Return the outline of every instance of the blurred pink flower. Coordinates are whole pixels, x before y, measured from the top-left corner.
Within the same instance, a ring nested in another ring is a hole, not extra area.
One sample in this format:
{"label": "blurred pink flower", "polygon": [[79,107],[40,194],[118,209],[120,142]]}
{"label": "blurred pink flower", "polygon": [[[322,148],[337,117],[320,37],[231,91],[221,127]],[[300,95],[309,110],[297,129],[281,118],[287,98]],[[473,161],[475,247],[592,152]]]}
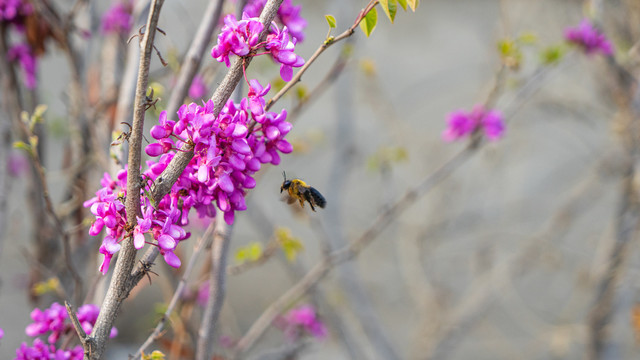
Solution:
{"label": "blurred pink flower", "polygon": [[196,100],[200,100],[205,95],[207,91],[207,87],[202,76],[200,75],[195,75],[195,76],[189,89],[188,95],[191,99]]}
{"label": "blurred pink flower", "polygon": [[577,44],[583,48],[586,54],[594,54],[599,52],[607,56],[613,54],[613,46],[603,33],[591,23],[591,21],[587,19],[583,19],[578,26],[565,28],[564,38],[571,43]]}
{"label": "blurred pink flower", "polygon": [[280,323],[286,336],[292,340],[297,340],[302,334],[307,334],[317,338],[325,338],[328,332],[326,326],[318,317],[315,308],[311,305],[305,304],[291,310],[281,319]]}
{"label": "blurred pink flower", "polygon": [[29,168],[29,162],[27,157],[23,153],[19,152],[11,152],[10,156],[9,154],[8,165],[9,175],[16,178],[24,176],[27,172]]}

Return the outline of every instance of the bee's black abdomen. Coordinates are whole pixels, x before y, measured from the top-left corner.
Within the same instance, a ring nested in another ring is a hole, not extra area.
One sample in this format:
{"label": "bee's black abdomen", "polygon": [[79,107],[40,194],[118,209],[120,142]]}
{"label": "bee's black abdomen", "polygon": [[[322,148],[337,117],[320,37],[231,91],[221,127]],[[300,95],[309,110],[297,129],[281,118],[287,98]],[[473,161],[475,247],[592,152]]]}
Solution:
{"label": "bee's black abdomen", "polygon": [[309,190],[314,203],[321,208],[324,208],[326,204],[326,201],[322,194],[319,191],[312,187],[310,187]]}

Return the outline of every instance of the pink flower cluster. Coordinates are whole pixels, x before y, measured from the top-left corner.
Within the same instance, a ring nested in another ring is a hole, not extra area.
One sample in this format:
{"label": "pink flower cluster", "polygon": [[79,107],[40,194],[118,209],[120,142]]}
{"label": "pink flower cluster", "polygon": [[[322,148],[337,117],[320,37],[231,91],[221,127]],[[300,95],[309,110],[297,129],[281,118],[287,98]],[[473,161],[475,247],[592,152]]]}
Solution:
{"label": "pink flower cluster", "polygon": [[[291,0],[284,0],[278,10],[276,19],[281,25],[286,26],[289,32],[296,42],[302,42],[304,39],[304,30],[307,25],[307,21],[299,15],[302,7],[301,5],[294,6]],[[268,0],[249,0],[243,10],[250,17],[259,17],[267,1]]]}
{"label": "pink flower cluster", "polygon": [[7,54],[9,61],[17,61],[20,65],[22,69],[24,76],[24,83],[26,87],[30,89],[34,89],[36,85],[36,68],[37,64],[35,55],[34,55],[30,46],[26,43],[12,46],[9,50]]}
{"label": "pink flower cluster", "polygon": [[[16,351],[16,355],[15,360],[82,360],[84,352],[81,346],[77,346],[72,349],[57,349],[55,343],[64,335],[75,331],[70,322],[65,307],[57,303],[53,303],[48,309],[42,310],[36,308],[31,313],[31,319],[34,321],[26,327],[26,333],[28,336],[35,337],[51,332],[47,339],[47,343],[38,338],[34,339],[33,346],[29,346],[24,341]],[[77,317],[81,325],[86,333],[90,333],[97,319],[99,312],[99,308],[95,305],[91,304],[87,304],[80,307],[77,313]],[[111,331],[110,337],[114,337],[118,334],[115,326]]]}
{"label": "pink flower cluster", "polygon": [[450,142],[469,136],[476,131],[482,129],[486,137],[492,141],[499,140],[504,135],[505,127],[502,114],[497,110],[487,110],[481,105],[476,105],[471,112],[460,110],[454,111],[447,116],[447,127],[442,134],[442,137],[445,141]]}
{"label": "pink flower cluster", "polygon": [[102,22],[101,29],[103,33],[115,33],[123,35],[127,35],[131,29],[133,22],[133,18],[131,14],[133,10],[133,5],[131,1],[127,1],[123,2],[117,2],[108,10],[104,14],[102,17]]}
{"label": "pink flower cluster", "polygon": [[[216,213],[214,202],[219,210],[223,212],[225,221],[230,224],[234,222],[234,212],[247,209],[244,198],[247,189],[254,188],[255,182],[252,175],[260,169],[263,163],[280,164],[279,152],[288,153],[292,152],[292,146],[284,138],[291,128],[291,124],[286,121],[286,110],[279,114],[267,112],[249,113],[249,102],[260,102],[261,96],[256,95],[253,100],[243,99],[239,105],[229,100],[216,119],[213,115],[213,102],[209,101],[202,107],[195,104],[183,105],[178,112],[179,121],[168,120],[165,111],[160,116],[160,124],[151,128],[151,136],[158,141],[148,145],[145,150],[149,156],[161,156],[158,163],[149,163],[150,171],[144,173],[152,180],[156,178],[166,166],[173,156],[173,149],[179,148],[186,142],[194,147],[194,157],[172,189],[170,196],[182,199],[183,216],[193,206],[201,217],[214,217]],[[249,133],[248,126],[251,115],[259,124]],[[263,95],[264,90],[256,92]],[[259,85],[257,81],[251,83]]]}
{"label": "pink flower cluster", "polygon": [[7,52],[7,59],[11,62],[17,62],[21,67],[25,86],[30,89],[34,89],[36,85],[36,71],[37,63],[35,55],[32,48],[27,42],[25,32],[25,21],[27,16],[33,13],[33,8],[31,4],[24,0],[0,0],[0,25],[8,24],[12,26],[20,36],[24,38],[23,42],[10,46]]}
{"label": "pink flower cluster", "polygon": [[[89,235],[96,236],[106,227],[106,234],[98,251],[105,256],[99,270],[104,274],[108,271],[111,259],[121,248],[120,242],[129,235],[133,235],[135,249],[141,249],[146,244],[145,233],[150,233],[156,242],[152,244],[158,247],[168,265],[178,268],[181,264],[180,259],[173,253],[179,241],[186,239],[190,235],[181,226],[181,213],[177,205],[177,199],[172,200],[166,196],[155,209],[144,195],[144,189],[140,192],[143,218],[138,218],[137,223],[131,234],[127,231],[127,216],[125,206],[123,202],[126,195],[126,189],[127,169],[123,169],[117,175],[117,179],[113,180],[106,172],[101,181],[102,188],[96,192],[96,197],[86,201],[83,206],[90,207],[91,212],[96,218],[89,231]],[[158,170],[158,166],[151,168]]]}
{"label": "pink flower cluster", "polygon": [[207,86],[204,79],[201,75],[195,75],[189,88],[188,93],[189,98],[196,100],[202,100],[203,96],[207,93]]}
{"label": "pink flower cluster", "polygon": [[[276,113],[264,111],[264,96],[271,87],[263,88],[256,79],[250,83],[249,97],[242,100],[239,105],[229,100],[216,118],[213,114],[214,105],[211,100],[200,106],[194,103],[182,106],[177,113],[178,121],[168,119],[166,111],[161,112],[158,125],[151,127],[150,134],[157,141],[146,146],[145,151],[149,156],[160,158],[146,162],[147,168],[142,175],[145,186],[140,192],[142,218],[138,217],[136,227],[127,230],[127,216],[125,206],[127,170],[120,170],[115,181],[106,173],[101,181],[102,188],[96,192],[96,196],[84,203],[96,218],[89,231],[90,235],[96,236],[105,228],[106,233],[99,251],[105,256],[99,270],[103,273],[107,272],[113,255],[121,249],[120,241],[132,235],[134,247],[139,250],[147,243],[157,246],[167,263],[176,269],[182,263],[174,253],[177,244],[191,235],[182,228],[189,223],[189,212],[193,207],[200,217],[216,217],[216,208],[223,212],[224,220],[231,225],[234,221],[236,211],[246,210],[245,193],[256,185],[253,175],[265,163],[280,164],[280,153],[290,153],[294,148],[285,138],[292,125],[286,121],[286,111]],[[194,148],[194,156],[168,194],[156,204],[151,204],[144,191],[152,189],[154,183],[172,160],[176,150],[182,148],[186,143]],[[249,122],[252,117],[257,123],[249,133]],[[149,234],[156,241],[147,242],[144,234]]]}
{"label": "pink flower cluster", "polygon": [[0,22],[11,22],[18,23],[22,24],[24,17],[30,15],[33,11],[32,5],[24,0],[0,0]]}
{"label": "pink flower cluster", "polygon": [[83,347],[79,345],[70,350],[62,349],[56,349],[55,345],[46,343],[39,339],[35,339],[33,344],[30,348],[24,341],[16,351],[16,356],[13,360],[82,360],[84,355]]}
{"label": "pink flower cluster", "polygon": [[[26,335],[34,337],[52,332],[47,339],[48,343],[53,344],[60,339],[61,336],[73,330],[70,321],[68,321],[68,314],[65,307],[57,303],[53,303],[48,309],[42,310],[35,308],[31,313],[31,319],[34,321],[26,327]],[[78,309],[77,316],[85,332],[90,333],[97,318],[99,313],[99,309],[96,305],[90,304],[86,304]],[[110,338],[117,336],[117,330],[114,326],[111,330]]]}
{"label": "pink flower cluster", "polygon": [[600,53],[607,56],[613,54],[613,46],[602,32],[597,28],[587,19],[583,19],[578,26],[565,29],[564,37],[568,41],[582,47],[586,54],[591,54]]}
{"label": "pink flower cluster", "polygon": [[233,54],[242,57],[247,55],[260,49],[264,49],[265,52],[257,55],[270,54],[275,62],[281,64],[280,73],[283,80],[288,81],[292,78],[292,67],[299,67],[304,65],[304,59],[294,53],[295,49],[295,40],[290,40],[288,27],[284,26],[281,31],[276,24],[272,23],[267,39],[263,42],[259,42],[260,34],[264,28],[258,17],[250,17],[244,12],[242,20],[238,21],[233,14],[227,15],[224,19],[225,24],[218,38],[217,45],[212,48],[211,55],[217,60],[230,66],[229,56]]}
{"label": "pink flower cluster", "polygon": [[325,338],[328,332],[326,326],[318,317],[316,311],[312,305],[303,305],[289,311],[284,317],[279,320],[279,325],[283,330],[286,336],[291,340],[297,340],[303,335],[310,335],[317,338]]}

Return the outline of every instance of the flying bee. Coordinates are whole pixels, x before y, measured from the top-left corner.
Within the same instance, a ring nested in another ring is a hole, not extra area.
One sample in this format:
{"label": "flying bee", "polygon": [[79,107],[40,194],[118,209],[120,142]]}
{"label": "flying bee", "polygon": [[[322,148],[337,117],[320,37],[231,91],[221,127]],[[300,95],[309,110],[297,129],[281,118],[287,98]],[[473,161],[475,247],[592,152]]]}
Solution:
{"label": "flying bee", "polygon": [[324,208],[326,204],[326,200],[320,192],[314,188],[308,185],[303,181],[299,179],[292,179],[288,180],[286,177],[286,173],[283,171],[284,180],[281,187],[281,191],[286,190],[289,196],[287,203],[292,204],[297,200],[303,208],[306,200],[311,207],[311,208],[315,213],[315,206],[322,208]]}

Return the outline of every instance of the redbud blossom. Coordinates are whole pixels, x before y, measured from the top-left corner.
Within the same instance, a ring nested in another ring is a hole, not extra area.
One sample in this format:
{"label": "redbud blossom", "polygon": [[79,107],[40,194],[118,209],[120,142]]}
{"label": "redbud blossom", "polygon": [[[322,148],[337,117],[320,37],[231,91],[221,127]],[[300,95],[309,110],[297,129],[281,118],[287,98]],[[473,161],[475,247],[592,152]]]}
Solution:
{"label": "redbud blossom", "polygon": [[565,29],[564,36],[566,40],[583,48],[586,54],[591,55],[599,52],[600,53],[607,56],[613,54],[613,46],[602,32],[592,24],[590,20],[584,18],[577,27],[569,27]]}
{"label": "redbud blossom", "polygon": [[482,105],[476,105],[470,113],[463,110],[457,110],[451,113],[447,117],[447,127],[442,134],[443,141],[451,142],[469,136],[474,132],[481,128],[488,139],[492,141],[499,140],[504,134],[505,128],[502,115],[498,110],[491,110],[487,111]]}
{"label": "redbud blossom", "polygon": [[27,88],[34,89],[36,85],[36,71],[37,63],[36,58],[32,51],[31,47],[26,43],[12,46],[7,52],[8,60],[11,61],[17,61],[22,69],[24,77],[24,83]]}
{"label": "redbud blossom", "polygon": [[289,311],[279,322],[286,336],[291,340],[297,340],[303,335],[310,335],[317,338],[324,338],[327,334],[327,329],[325,325],[318,317],[316,311],[312,305],[303,305]]}
{"label": "redbud blossom", "polygon": [[103,33],[116,33],[122,35],[126,35],[130,32],[133,22],[133,18],[131,14],[133,10],[133,4],[129,1],[115,3],[102,17],[102,26],[101,28]]}

